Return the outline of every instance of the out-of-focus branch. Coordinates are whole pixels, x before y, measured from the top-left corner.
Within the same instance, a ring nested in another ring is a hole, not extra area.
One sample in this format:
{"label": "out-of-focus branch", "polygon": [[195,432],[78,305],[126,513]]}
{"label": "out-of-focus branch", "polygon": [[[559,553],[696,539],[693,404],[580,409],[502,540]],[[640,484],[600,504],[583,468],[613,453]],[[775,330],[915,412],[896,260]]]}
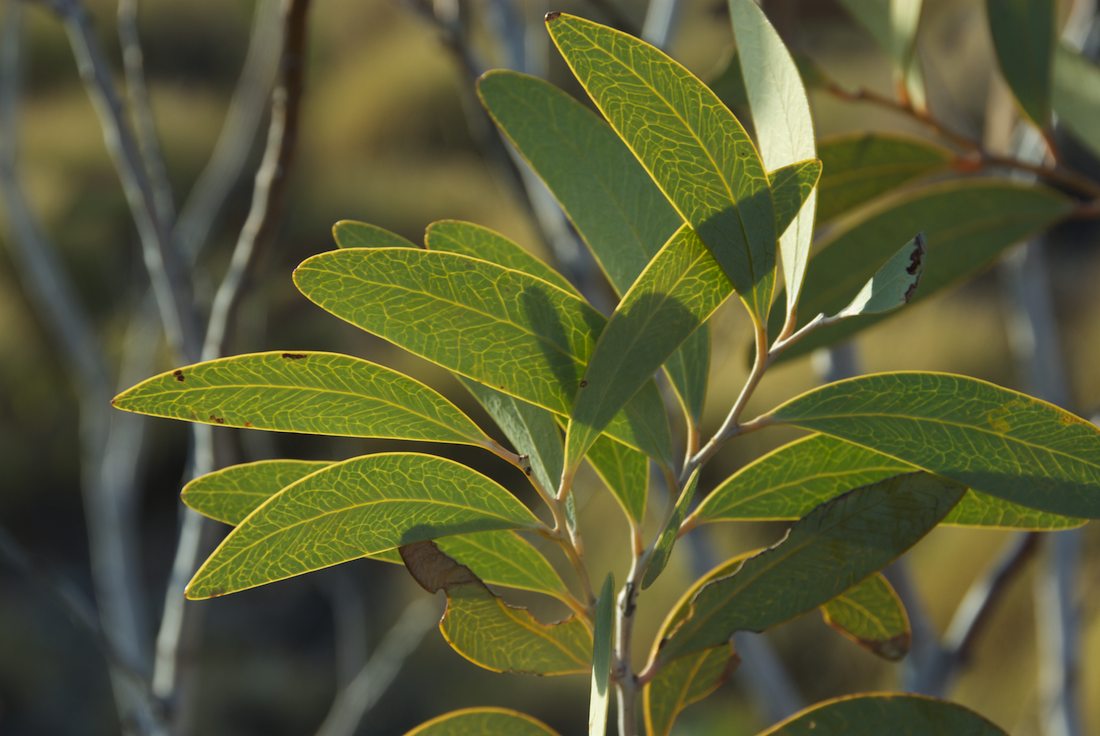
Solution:
{"label": "out-of-focus branch", "polygon": [[124,67],[127,96],[139,147],[153,194],[153,198],[160,220],[164,223],[175,222],[175,210],[174,199],[159,141],[144,69],[144,58],[138,26],[138,0],[118,0],[117,25]]}
{"label": "out-of-focus branch", "polygon": [[376,704],[392,683],[410,654],[414,651],[438,619],[438,606],[434,600],[419,595],[401,614],[396,623],[384,636],[375,648],[374,653],[350,682],[338,692],[330,710],[317,732],[317,736],[353,736],[364,716]]}
{"label": "out-of-focus branch", "polygon": [[159,215],[154,194],[137,141],[127,120],[107,62],[86,10],[80,0],[50,0],[47,4],[57,13],[66,32],[82,79],[101,124],[107,149],[114,163],[142,244],[143,259],[151,281],[168,339],[179,354],[190,360],[197,359],[201,348],[200,329],[194,302],[189,272],[172,238],[170,227]]}
{"label": "out-of-focus branch", "polygon": [[661,49],[667,49],[675,32],[679,17],[682,4],[677,0],[650,0],[641,31],[641,38]]}
{"label": "out-of-focus branch", "polygon": [[[272,110],[263,160],[256,174],[252,203],[226,272],[215,297],[201,355],[207,359],[218,357],[224,351],[242,296],[245,283],[258,255],[273,237],[283,206],[290,163],[296,139],[303,84],[304,53],[306,40],[308,0],[285,0],[281,14],[283,39],[278,83],[272,94]],[[192,709],[188,705],[192,689],[188,670],[189,654],[198,630],[197,611],[185,601],[183,591],[196,566],[203,547],[205,523],[196,513],[186,510],[167,591],[164,614],[158,637],[153,683],[155,692],[173,701],[176,733],[187,733]],[[195,430],[193,475],[202,475],[220,466],[212,430],[206,426]]]}

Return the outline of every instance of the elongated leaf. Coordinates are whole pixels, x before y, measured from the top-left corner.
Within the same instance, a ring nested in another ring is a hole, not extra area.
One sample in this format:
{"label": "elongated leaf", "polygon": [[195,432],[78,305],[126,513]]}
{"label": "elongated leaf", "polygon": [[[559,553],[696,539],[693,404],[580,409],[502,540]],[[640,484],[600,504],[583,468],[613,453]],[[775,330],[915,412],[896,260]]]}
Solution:
{"label": "elongated leaf", "polygon": [[1006,732],[973,711],[956,704],[920,695],[902,694],[874,694],[849,696],[821,702],[796,714],[785,721],[763,732],[758,736],[879,736],[886,732],[898,736],[922,736],[926,734],[965,734],[969,736],[1007,736]]}
{"label": "elongated leaf", "polygon": [[[819,505],[851,489],[915,470],[915,466],[827,435],[816,434],[785,445],[742,468],[712,491],[689,519],[688,524],[741,520],[798,520]],[[1033,509],[969,489],[942,523],[946,524],[1010,529],[1053,530],[1082,526],[1086,520]]]}
{"label": "elongated leaf", "polygon": [[732,575],[710,581],[700,589],[691,602],[691,613],[672,633],[660,651],[660,659],[665,662],[724,643],[738,630],[761,631],[822,605],[891,562],[932,529],[958,501],[964,489],[959,485],[924,474],[909,474],[862,487],[822,505],[793,526],[782,542],[745,561]]}
{"label": "elongated leaf", "polygon": [[618,31],[571,15],[550,13],[546,21],[550,36],[577,77],[597,106],[679,212],[709,246],[753,316],[760,321],[766,318],[774,288],[775,248],[776,237],[770,189],[760,157],[740,123],[707,87],[671,58],[649,45]]}
{"label": "elongated leaf", "polygon": [[[306,260],[295,272],[295,283],[308,298],[335,315],[457,373],[562,415],[568,415],[584,368],[606,320],[579,297],[527,274],[459,254],[407,249],[354,249],[321,254]],[[607,432],[670,463],[671,452],[667,421],[656,386],[650,383],[627,407],[626,414],[609,424]]]}
{"label": "elongated leaf", "polygon": [[709,250],[692,230],[686,226],[678,232],[652,261],[620,303],[597,342],[586,370],[583,387],[578,393],[566,440],[566,468],[576,467],[593,442],[631,397],[643,386],[686,337],[702,325],[733,290],[730,281]]}
{"label": "elongated leaf", "polygon": [[558,736],[557,732],[531,716],[516,711],[500,708],[483,707],[458,710],[437,717],[407,732],[405,736],[470,736],[474,733],[478,736]]}
{"label": "elongated leaf", "polygon": [[600,436],[589,451],[587,458],[592,467],[607,486],[627,515],[639,524],[643,523],[645,515],[649,476],[649,461],[643,454],[605,436]]}
{"label": "elongated leaf", "polygon": [[1095,156],[1100,157],[1100,127],[1097,123],[1097,112],[1100,108],[1100,67],[1079,52],[1061,44],[1055,52],[1054,68],[1053,106],[1061,121]]}
{"label": "elongated leaf", "polygon": [[1100,431],[1093,424],[1044,401],[976,379],[943,373],[902,372],[870,375],[826,385],[794,398],[770,413],[775,420],[830,434],[890,456],[984,492],[1023,505],[1058,513],[1093,518],[1100,516]]}
{"label": "elongated leaf", "polygon": [[827,624],[860,646],[887,660],[895,661],[904,657],[909,649],[911,634],[907,613],[900,599],[884,576],[877,574],[867,579],[822,606],[823,618]]}
{"label": "elongated leaf", "polygon": [[1037,125],[1042,128],[1050,124],[1053,56],[1055,44],[1055,3],[1051,0],[986,0],[988,22],[999,65],[1004,76],[1025,114]]}
{"label": "elongated leaf", "polygon": [[[561,90],[540,79],[512,71],[498,70],[485,74],[478,82],[479,97],[499,128],[547,185],[596,259],[617,294],[622,296],[683,221],[621,140],[602,119]],[[669,375],[690,416],[698,421],[702,416],[709,362],[709,334],[698,330],[668,362]]]}
{"label": "elongated leaf", "polygon": [[614,616],[615,608],[615,597],[613,576],[609,573],[603,585],[596,604],[589,719],[589,736],[602,736],[606,735],[609,703],[611,663],[615,624]]}
{"label": "elongated leaf", "polygon": [[402,439],[488,446],[491,440],[466,416],[442,396],[420,382],[385,367],[349,356],[316,352],[267,352],[224,358],[188,366],[150,378],[116,397],[112,405],[127,411],[217,425],[314,434]]}
{"label": "elongated leaf", "polygon": [[[761,9],[754,0],[728,0],[741,68],[763,165],[771,170],[816,157],[814,133],[808,100],[797,68],[789,52]],[[786,288],[788,314],[794,311],[802,285],[813,235],[816,194],[811,192],[789,228],[778,227],[780,254]]]}
{"label": "elongated leaf", "polygon": [[[210,518],[236,525],[267,500],[285,487],[316,471],[335,463],[325,461],[265,460],[233,466],[201,476],[186,484],[181,495],[184,502],[192,509]],[[479,578],[489,584],[543,593],[567,602],[569,596],[566,586],[552,566],[538,550],[513,531],[488,531],[445,537],[436,541],[444,553],[472,569]],[[370,555],[371,559],[403,564],[396,548]]]}
{"label": "elongated leaf", "polygon": [[[731,641],[664,663],[643,690],[643,704],[647,733],[651,736],[668,736],[677,717],[686,707],[705,698],[721,686],[740,662]],[[685,591],[666,617],[654,641],[650,657],[651,663],[659,656],[661,644],[690,613],[692,600],[702,586],[711,580],[732,573],[741,563],[761,550],[756,550],[736,556],[706,574]]]}
{"label": "elongated leaf", "polygon": [[425,243],[428,250],[457,253],[489,261],[498,265],[533,275],[579,297],[579,293],[565,277],[509,239],[490,229],[471,223],[453,220],[433,222],[425,231]]}
{"label": "elongated leaf", "polygon": [[641,584],[643,589],[650,587],[666,566],[679,532],[680,526],[693,500],[698,482],[700,469],[696,468],[684,486],[666,523],[659,535],[651,557],[645,569]]}
{"label": "elongated leaf", "polygon": [[882,265],[849,304],[835,315],[839,318],[888,312],[898,308],[909,302],[917,290],[923,271],[923,261],[925,253],[925,243],[922,235],[918,234]]}
{"label": "elongated leaf", "polygon": [[783,234],[790,228],[801,211],[807,211],[807,205],[822,174],[822,163],[818,158],[793,163],[770,172],[769,177],[771,183],[776,220],[776,231]]}
{"label": "elongated leaf", "polygon": [[378,226],[363,222],[351,220],[341,220],[334,225],[332,230],[334,239],[338,247],[344,248],[365,247],[417,247],[413,242],[404,237],[386,229]]}
{"label": "elongated leaf", "polygon": [[273,582],[421,540],[463,533],[516,528],[536,528],[540,522],[517,500],[492,480],[455,462],[438,457],[412,453],[390,453],[365,456],[339,463],[307,476],[278,492],[234,529],[197,572],[185,591],[190,599],[209,598]]}
{"label": "elongated leaf", "polygon": [[895,79],[899,87],[903,87],[918,108],[924,108],[924,89],[923,80],[915,53],[915,44],[922,7],[922,0],[841,0],[841,3],[858,22],[865,27],[890,57],[894,67]]}
{"label": "elongated leaf", "polygon": [[280,460],[265,460],[232,466],[197,477],[185,485],[181,492],[181,500],[191,509],[209,518],[235,526],[278,491],[310,474],[333,464],[333,461]]}
{"label": "elongated leaf", "polygon": [[[911,303],[918,303],[985,267],[1010,246],[1059,221],[1073,206],[1067,198],[1045,188],[992,180],[972,179],[952,181],[897,193],[884,198],[839,225],[811,260],[799,307],[804,322],[818,313],[832,314],[841,309],[889,256],[916,232],[924,232],[927,245],[927,261],[921,284]],[[787,360],[850,336],[890,315],[887,314],[857,316],[815,331],[783,353],[778,360]],[[771,321],[772,335],[778,332],[780,319]]]}
{"label": "elongated leaf", "polygon": [[440,623],[440,631],[454,650],[478,666],[495,671],[545,675],[588,674],[592,661],[592,633],[582,621],[574,617],[549,625],[540,623],[525,609],[511,606],[492,593],[474,573],[445,554],[432,541],[419,541],[399,548],[406,567],[420,585],[430,592],[444,591],[447,597],[447,609]]}
{"label": "elongated leaf", "polygon": [[536,480],[547,490],[555,489],[561,477],[564,454],[561,434],[552,414],[541,408],[522,401],[469,379],[461,378],[462,383],[486,410],[503,432],[518,453],[526,456]]}
{"label": "elongated leaf", "polygon": [[817,149],[823,168],[820,184],[817,217],[819,222],[825,222],[912,181],[946,171],[951,165],[953,154],[946,149],[916,138],[884,133],[854,133],[822,140]]}

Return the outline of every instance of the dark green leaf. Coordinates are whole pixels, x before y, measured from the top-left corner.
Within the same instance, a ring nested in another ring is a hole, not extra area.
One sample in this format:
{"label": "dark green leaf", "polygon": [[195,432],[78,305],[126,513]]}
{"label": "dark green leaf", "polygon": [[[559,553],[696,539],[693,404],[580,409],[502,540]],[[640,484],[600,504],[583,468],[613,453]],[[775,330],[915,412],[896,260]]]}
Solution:
{"label": "dark green leaf", "polygon": [[958,501],[964,490],[961,486],[922,473],[900,476],[856,489],[821,506],[793,526],[781,542],[744,562],[733,574],[706,582],[692,600],[690,614],[672,633],[661,648],[660,659],[665,662],[724,643],[737,631],[762,631],[822,605],[890,563],[932,529]]}
{"label": "dark green leaf", "polygon": [[1053,106],[1061,121],[1095,156],[1100,157],[1100,126],[1097,122],[1097,116],[1100,109],[1100,66],[1073,49],[1061,44],[1055,52],[1054,68]]}
{"label": "dark green leaf", "polygon": [[708,88],[688,71],[654,47],[618,31],[568,14],[557,14],[547,20],[550,35],[582,85],[611,124],[672,203],[712,251],[756,320],[765,320],[774,289],[776,235],[770,189],[760,157],[740,123]]}
{"label": "dark green leaf", "polygon": [[769,173],[775,209],[777,233],[785,233],[808,202],[822,173],[822,162],[816,158],[791,164]]}
{"label": "dark green leaf", "polygon": [[843,697],[815,704],[774,727],[763,732],[758,736],[880,736],[886,732],[895,736],[924,736],[932,734],[953,734],[969,736],[1007,736],[1006,732],[973,711],[956,704],[920,695],[900,694],[876,694]]}
{"label": "dark green leaf", "polygon": [[482,707],[454,711],[435,718],[408,732],[404,736],[508,736],[558,736],[557,732],[534,718],[516,711],[499,708]]}
{"label": "dark green leaf", "polygon": [[643,589],[650,587],[664,569],[670,557],[682,523],[695,495],[700,469],[696,468],[686,483],[677,500],[664,528],[659,535],[648,563],[644,571],[641,584]]}
{"label": "dark green leaf", "polygon": [[640,525],[644,521],[649,477],[649,462],[645,455],[603,435],[596,440],[587,456],[588,461],[607,486],[628,516]]}
{"label": "dark green leaf", "polygon": [[1044,128],[1050,124],[1052,72],[1055,37],[1056,10],[1054,0],[986,0],[987,16],[994,47],[1001,70],[1023,111],[1039,127]]}
{"label": "dark green leaf", "polygon": [[776,420],[829,434],[890,456],[983,492],[1020,504],[1056,513],[1093,518],[1100,517],[1100,431],[1093,424],[1044,401],[976,379],[941,373],[902,372],[864,376],[823,386],[791,400],[769,413]]}

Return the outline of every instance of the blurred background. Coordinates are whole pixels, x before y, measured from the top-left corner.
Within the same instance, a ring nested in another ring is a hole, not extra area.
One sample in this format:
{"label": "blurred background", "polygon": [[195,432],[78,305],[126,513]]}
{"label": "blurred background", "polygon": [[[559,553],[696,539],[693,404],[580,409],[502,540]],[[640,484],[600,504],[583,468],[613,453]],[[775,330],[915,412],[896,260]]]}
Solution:
{"label": "blurred background", "polygon": [[[89,452],[87,390],[72,354],[59,349],[48,305],[69,302],[81,313],[113,391],[182,363],[157,328],[138,233],[60,18],[43,3],[4,0],[0,36],[21,41],[21,56],[4,53],[4,75],[20,74],[22,89],[0,142],[17,149],[16,176],[68,293],[44,292],[18,251],[11,200],[0,211],[0,707],[0,734],[113,734],[138,728],[120,719],[96,620],[79,613],[113,584],[126,585],[134,614],[121,625],[140,670],[152,661],[176,547],[191,436],[186,425],[163,420],[117,419],[101,452]],[[438,388],[487,427],[489,418],[447,373],[325,315],[295,291],[289,274],[303,258],[334,247],[329,230],[338,219],[363,219],[420,242],[425,225],[440,219],[467,219],[498,230],[581,279],[593,303],[608,312],[614,298],[547,207],[546,195],[525,185],[474,97],[474,77],[486,68],[509,66],[545,76],[584,99],[541,29],[546,10],[567,10],[654,38],[704,81],[720,77],[733,45],[724,1],[610,0],[598,2],[319,0],[310,8],[297,148],[276,230],[251,272],[226,350],[316,349],[346,352],[398,368]],[[398,566],[358,562],[215,600],[187,604],[196,632],[178,658],[190,687],[170,708],[186,709],[186,730],[207,735],[328,733],[397,734],[450,709],[475,705],[515,706],[568,734],[584,731],[587,678],[525,678],[484,672],[453,653],[432,626],[440,609]],[[176,212],[206,206],[193,274],[196,301],[205,315],[249,211],[255,171],[263,152],[279,3],[235,0],[144,1],[137,16],[148,93]],[[774,721],[786,706],[862,690],[901,688],[904,670],[851,645],[811,615],[777,629],[717,694],[684,712],[682,733],[751,734]],[[1026,389],[1011,345],[1004,271],[995,269],[863,333],[856,345],[860,370],[951,370]],[[1017,734],[1043,734],[1035,601],[1048,550],[1042,550],[1007,587],[949,695]],[[953,128],[980,140],[998,81],[982,0],[926,0],[918,44],[932,110]],[[1100,410],[1100,256],[1096,223],[1079,223],[1054,231],[1045,245],[1070,408],[1086,417]],[[869,33],[833,1],[772,0],[765,7],[790,46],[843,86],[893,93],[890,61]],[[1013,539],[1009,532],[941,529],[910,553],[909,574],[928,626],[942,633],[972,583]],[[642,598],[638,640],[648,642],[672,602],[701,569],[737,551],[773,542],[783,529],[776,525],[719,525],[703,529],[700,545],[681,545],[667,575]],[[1100,576],[1100,534],[1093,525],[1079,535],[1082,564],[1071,573],[1081,666],[1076,683],[1087,734],[1100,731],[1100,671]],[[746,375],[747,324],[735,299],[715,317],[707,429],[716,429]],[[236,461],[273,457],[340,459],[400,444],[216,430]],[[626,529],[613,502],[592,476],[578,489],[581,523],[595,566],[624,570]],[[845,131],[888,130],[926,137],[927,129],[903,115],[842,100],[819,88],[811,91],[819,139]],[[770,372],[753,403],[763,409],[821,381],[820,365],[803,358]],[[741,439],[709,466],[702,487],[711,487],[745,462],[794,435],[768,431]],[[95,34],[120,85],[119,3],[87,0]],[[368,709],[334,717],[334,698],[375,655]],[[249,105],[257,112],[229,141],[241,164],[203,178],[225,124]],[[453,447],[430,447],[521,489],[522,479],[501,462]],[[1069,140],[1063,143],[1073,166],[1094,176],[1100,168]],[[88,489],[97,483],[118,488],[105,510]],[[196,192],[213,192],[216,206],[195,204]],[[668,499],[658,494],[652,506],[654,524]],[[96,545],[127,558],[95,557]]]}

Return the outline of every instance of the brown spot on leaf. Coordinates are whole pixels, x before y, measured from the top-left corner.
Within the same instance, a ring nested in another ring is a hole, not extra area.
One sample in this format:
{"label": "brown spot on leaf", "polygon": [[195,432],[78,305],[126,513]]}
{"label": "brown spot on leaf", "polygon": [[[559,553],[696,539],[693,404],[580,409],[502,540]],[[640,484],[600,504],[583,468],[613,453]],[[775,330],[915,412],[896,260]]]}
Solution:
{"label": "brown spot on leaf", "polygon": [[249,421],[244,421],[242,425],[246,428],[252,428],[253,424]]}
{"label": "brown spot on leaf", "polygon": [[530,476],[532,472],[532,467],[529,465],[525,465],[523,468],[523,473],[524,471],[525,475]]}
{"label": "brown spot on leaf", "polygon": [[587,387],[588,383],[587,379],[582,379],[579,384],[579,388],[583,388]]}
{"label": "brown spot on leaf", "polygon": [[209,414],[209,421],[219,424],[225,424],[225,419],[222,417],[213,414]]}
{"label": "brown spot on leaf", "polygon": [[905,657],[910,648],[911,637],[908,631],[886,640],[878,641],[863,642],[867,647],[876,654],[890,661],[898,661]]}
{"label": "brown spot on leaf", "polygon": [[307,357],[304,353],[297,353],[285,352],[281,354],[282,359],[293,360],[298,360],[303,359]]}
{"label": "brown spot on leaf", "polygon": [[176,381],[181,382],[185,381],[185,377],[183,371],[177,368],[172,374]]}
{"label": "brown spot on leaf", "polygon": [[920,279],[916,279],[906,290],[903,296],[904,303],[909,303],[911,300],[917,288]]}
{"label": "brown spot on leaf", "polygon": [[408,570],[421,587],[432,593],[442,590],[447,591],[453,586],[471,584],[484,585],[480,579],[467,567],[459,563],[441,551],[431,540],[410,543],[399,547],[399,552]]}
{"label": "brown spot on leaf", "polygon": [[546,23],[548,23],[556,19],[561,15],[561,11],[550,11],[545,14],[544,19]]}
{"label": "brown spot on leaf", "polygon": [[914,240],[914,248],[910,255],[910,262],[905,271],[911,275],[915,275],[920,268],[925,252],[925,243],[923,233],[918,233]]}

